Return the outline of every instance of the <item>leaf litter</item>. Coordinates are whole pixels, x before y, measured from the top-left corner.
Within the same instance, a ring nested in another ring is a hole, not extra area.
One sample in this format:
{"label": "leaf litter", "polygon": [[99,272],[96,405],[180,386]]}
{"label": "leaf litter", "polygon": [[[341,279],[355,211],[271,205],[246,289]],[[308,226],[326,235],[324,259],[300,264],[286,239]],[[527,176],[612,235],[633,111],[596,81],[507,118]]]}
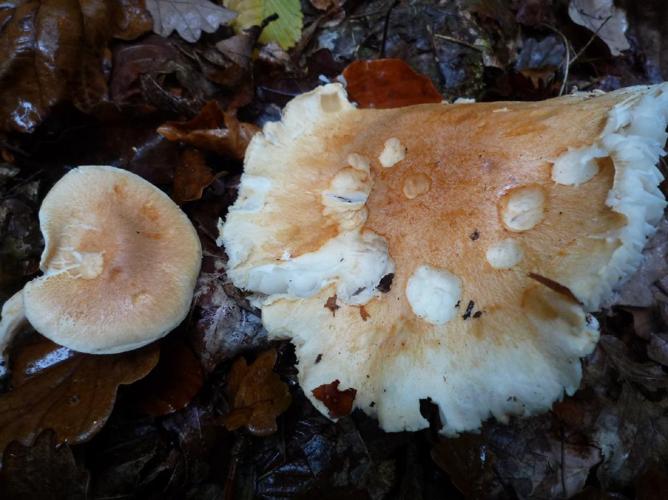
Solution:
{"label": "leaf litter", "polygon": [[[665,222],[647,246],[643,266],[599,316],[603,338],[594,353],[585,360],[581,389],[544,415],[528,419],[486,423],[481,432],[443,440],[433,431],[385,434],[371,418],[350,410],[351,395],[331,384],[321,391],[340,419],[331,422],[312,407],[299,388],[293,347],[288,343],[269,343],[256,309],[225,277],[225,254],[216,244],[218,220],[235,198],[245,149],[256,128],[280,117],[280,108],[292,97],[343,74],[352,98],[362,106],[394,107],[405,102],[432,102],[464,96],[478,99],[543,99],[571,89],[593,90],[660,81],[668,75],[664,47],[666,6],[662,3],[533,0],[302,2],[287,31],[254,12],[253,27],[229,26],[232,15],[214,1],[142,2],[131,0],[86,3],[10,1],[0,9],[0,51],[9,56],[0,65],[0,281],[0,299],[5,300],[37,272],[42,243],[36,216],[40,201],[51,185],[75,164],[106,163],[130,169],[158,185],[180,202],[200,234],[205,256],[190,316],[174,333],[150,349],[106,357],[76,354],[30,334],[15,346],[0,402],[3,459],[0,487],[18,497],[50,493],[93,498],[316,498],[564,498],[660,498],[668,483],[668,276]],[[157,16],[155,8],[167,3],[189,9],[208,8],[218,15],[204,21],[197,12],[187,21]],[[79,410],[87,400],[92,411]]]}

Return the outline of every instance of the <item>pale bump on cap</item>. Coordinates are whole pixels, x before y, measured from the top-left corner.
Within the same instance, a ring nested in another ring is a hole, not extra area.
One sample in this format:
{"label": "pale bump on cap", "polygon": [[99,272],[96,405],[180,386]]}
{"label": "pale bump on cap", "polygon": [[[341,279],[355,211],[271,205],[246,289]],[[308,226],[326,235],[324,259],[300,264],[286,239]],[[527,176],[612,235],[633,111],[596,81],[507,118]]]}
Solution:
{"label": "pale bump on cap", "polygon": [[[328,84],[289,102],[280,122],[270,124],[250,142],[239,198],[226,217],[222,239],[230,258],[228,274],[236,286],[253,292],[271,339],[292,339],[299,359],[299,379],[304,392],[324,415],[328,408],[311,393],[318,386],[340,380],[339,390],[357,389],[354,406],[378,418],[383,430],[418,430],[430,425],[419,412],[419,399],[430,398],[440,408],[443,435],[477,429],[489,417],[505,420],[548,410],[555,401],[577,390],[581,376],[580,358],[592,352],[599,336],[597,323],[590,315],[640,263],[642,247],[662,217],[665,201],[658,187],[662,177],[656,166],[666,139],[668,85],[635,87],[606,94],[576,94],[542,102],[522,103],[500,103],[431,104],[384,110],[354,108],[340,84]],[[369,172],[349,184],[332,181],[351,167],[350,157],[371,159]],[[391,138],[409,152],[392,168],[385,168],[379,159]],[[405,192],[406,178],[429,178],[426,189]],[[256,188],[260,177],[265,187],[250,208],[246,200]],[[325,307],[335,294],[338,310]],[[442,304],[448,305],[447,315],[439,315]]]}

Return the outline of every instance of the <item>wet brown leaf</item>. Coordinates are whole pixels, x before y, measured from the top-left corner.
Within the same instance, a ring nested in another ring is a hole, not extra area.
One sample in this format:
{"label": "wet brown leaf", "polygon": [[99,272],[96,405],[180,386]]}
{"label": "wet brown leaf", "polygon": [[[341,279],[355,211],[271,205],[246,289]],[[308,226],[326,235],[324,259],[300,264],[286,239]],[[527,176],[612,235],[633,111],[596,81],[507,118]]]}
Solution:
{"label": "wet brown leaf", "polygon": [[292,399],[287,386],[273,370],[277,357],[276,351],[272,349],[260,354],[256,360],[249,365],[243,357],[239,357],[234,363],[230,372],[226,391],[230,394],[232,411],[225,417],[225,426],[231,431],[245,426],[248,431],[257,436],[266,436],[274,433],[277,429],[276,418],[289,407]]}
{"label": "wet brown leaf", "polygon": [[600,344],[615,368],[617,369],[622,379],[640,384],[644,387],[651,391],[668,388],[668,373],[664,372],[661,366],[653,362],[640,362],[633,360],[624,343],[617,338],[611,335],[602,335],[600,339]]}
{"label": "wet brown leaf", "polygon": [[140,409],[152,416],[163,416],[181,410],[189,404],[201,389],[203,382],[203,372],[200,363],[182,337],[174,334],[160,342],[160,359],[157,365],[149,375],[131,387],[132,395]]}
{"label": "wet brown leaf", "polygon": [[83,500],[87,497],[88,483],[89,479],[88,472],[78,466],[70,448],[66,445],[57,447],[55,434],[51,429],[40,433],[32,446],[25,446],[16,441],[9,444],[4,451],[0,473],[0,490],[5,498],[18,499],[62,499]]}
{"label": "wet brown leaf", "polygon": [[340,384],[340,380],[335,380],[328,384],[324,384],[312,390],[312,392],[315,398],[322,402],[328,409],[330,418],[338,418],[351,414],[353,404],[356,394],[356,389],[352,388],[341,391],[338,388]]}
{"label": "wet brown leaf", "polygon": [[343,72],[349,98],[354,101],[362,108],[391,108],[426,103],[434,103],[441,102],[443,98],[429,78],[416,72],[402,60],[396,59],[380,59],[382,60],[354,61]]}
{"label": "wet brown leaf", "polygon": [[256,126],[249,123],[239,122],[234,112],[224,112],[216,101],[210,101],[202,109],[198,115],[188,122],[168,122],[158,128],[158,132],[170,141],[180,141],[191,145],[203,150],[210,151],[225,156],[230,156],[237,159],[243,159],[246,148],[251,139],[259,130]]}
{"label": "wet brown leaf", "polygon": [[65,100],[69,100],[86,113],[106,98],[107,86],[104,68],[110,57],[107,45],[114,36],[127,39],[142,33],[145,28],[141,6],[135,1],[116,0],[108,2],[97,0],[88,2],[83,6],[76,0],[27,0],[8,2],[4,7],[3,25],[0,31],[0,52],[4,59],[0,65],[0,117],[0,129],[30,132],[43,120],[54,105]]}
{"label": "wet brown leaf", "polygon": [[201,198],[204,190],[207,187],[215,180],[216,176],[206,162],[204,155],[196,149],[187,149],[182,152],[182,162],[177,165],[174,177],[173,192],[172,197],[177,204],[181,204],[185,202],[197,200]]}
{"label": "wet brown leaf", "polygon": [[201,38],[202,32],[213,33],[221,26],[227,24],[237,16],[234,12],[208,0],[146,0],[146,6],[153,18],[154,23],[153,28],[154,32],[163,37],[168,37],[175,30],[184,40],[193,43]]}
{"label": "wet brown leaf", "polygon": [[15,440],[27,445],[44,429],[54,429],[58,443],[77,443],[87,441],[102,428],[113,408],[118,386],[132,383],[146,376],[157,364],[160,354],[156,344],[142,349],[121,354],[96,356],[78,353],[57,345],[35,334],[27,344],[17,347],[18,351],[12,355],[12,390],[0,396],[0,449],[4,449],[10,441]]}

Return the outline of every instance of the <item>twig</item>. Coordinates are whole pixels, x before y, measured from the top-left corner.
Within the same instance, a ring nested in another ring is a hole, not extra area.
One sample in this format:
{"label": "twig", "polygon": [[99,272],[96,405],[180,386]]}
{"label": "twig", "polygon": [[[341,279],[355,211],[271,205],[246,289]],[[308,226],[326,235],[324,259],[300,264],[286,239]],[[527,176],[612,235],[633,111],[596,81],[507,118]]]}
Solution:
{"label": "twig", "polygon": [[606,18],[592,35],[586,44],[576,54],[571,61],[571,65],[580,57],[598,35],[598,34],[609,20],[614,16],[611,15]]}
{"label": "twig", "polygon": [[434,37],[458,44],[475,50],[483,53],[483,49],[480,47],[465,41],[452,37],[445,35],[439,34],[435,34]]}
{"label": "twig", "polygon": [[543,24],[543,26],[551,30],[557,34],[561,37],[566,51],[566,57],[563,71],[564,73],[561,86],[558,95],[561,96],[563,95],[566,87],[569,75],[569,70],[571,63],[570,57],[571,49],[570,43],[566,37],[561,31],[556,28],[552,26],[547,24]]}
{"label": "twig", "polygon": [[390,16],[392,11],[398,3],[399,0],[394,0],[387,10],[384,20],[383,33],[382,37],[380,54],[380,58],[384,58],[389,25]]}

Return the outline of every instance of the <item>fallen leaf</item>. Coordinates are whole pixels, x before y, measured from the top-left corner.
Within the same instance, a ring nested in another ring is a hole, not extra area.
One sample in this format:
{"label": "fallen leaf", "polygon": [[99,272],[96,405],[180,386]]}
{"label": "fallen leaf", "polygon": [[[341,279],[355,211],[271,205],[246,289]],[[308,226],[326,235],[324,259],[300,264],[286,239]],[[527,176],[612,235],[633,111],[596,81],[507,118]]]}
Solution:
{"label": "fallen leaf", "polygon": [[526,39],[515,64],[515,69],[527,77],[531,79],[534,86],[539,87],[541,83],[547,82],[553,78],[556,70],[565,62],[566,48],[562,40],[555,35],[549,35],[540,41],[533,38]]}
{"label": "fallen leaf", "polygon": [[341,8],[345,2],[345,0],[309,0],[312,6],[319,10],[324,11]]}
{"label": "fallen leaf", "polygon": [[417,73],[404,62],[398,59],[382,59],[369,61],[354,61],[342,72],[346,82],[346,88],[350,99],[358,104],[362,108],[391,108],[426,103],[438,103],[444,99],[428,77]]}
{"label": "fallen leaf", "polygon": [[186,407],[190,403],[200,390],[203,384],[203,373],[201,365],[190,348],[183,339],[174,333],[160,342],[160,358],[155,368],[144,378],[132,386],[130,391],[139,408],[149,416],[162,416],[176,412]]}
{"label": "fallen leaf", "polygon": [[238,17],[234,22],[235,27],[240,31],[255,26],[261,26],[263,21],[276,14],[278,18],[269,23],[263,30],[259,40],[263,44],[274,42],[278,43],[282,48],[287,50],[295,45],[301,36],[303,21],[303,17],[300,0],[225,0],[225,6],[238,13]]}
{"label": "fallen leaf", "polygon": [[633,360],[623,342],[617,338],[611,335],[601,335],[599,342],[608,357],[623,379],[629,382],[634,382],[639,384],[651,391],[668,388],[668,373],[664,372],[661,366],[652,362],[638,362]]}
{"label": "fallen leaf", "polygon": [[66,445],[57,447],[55,433],[51,430],[45,430],[38,435],[32,446],[25,446],[16,441],[11,442],[5,449],[2,459],[2,468],[0,472],[0,490],[5,498],[18,499],[61,499],[83,500],[87,498],[89,475],[87,471],[77,465],[71,449]]}
{"label": "fallen leaf", "polygon": [[182,162],[177,165],[174,176],[174,180],[172,196],[175,202],[179,204],[189,201],[197,200],[201,198],[204,190],[207,187],[215,180],[216,176],[206,162],[204,155],[196,149],[185,149],[182,153]]}
{"label": "fallen leaf", "polygon": [[662,333],[664,334],[652,334],[647,348],[647,354],[649,358],[664,366],[668,366],[668,334]]}
{"label": "fallen leaf", "polygon": [[333,382],[319,386],[312,390],[312,394],[327,407],[331,418],[338,418],[351,414],[353,404],[356,394],[356,389],[351,388],[341,391],[338,388],[340,384],[340,380],[334,380]]}
{"label": "fallen leaf", "polygon": [[231,411],[225,418],[225,427],[231,431],[245,426],[251,434],[258,436],[266,436],[274,433],[277,429],[276,418],[290,406],[291,396],[287,386],[273,370],[277,357],[276,351],[272,349],[260,354],[255,361],[248,365],[243,355],[234,362],[230,371],[227,386],[227,391],[231,399]]}
{"label": "fallen leaf", "polygon": [[260,131],[255,125],[238,121],[234,112],[224,112],[216,101],[209,101],[201,110],[199,114],[189,121],[185,122],[168,122],[158,128],[159,133],[170,141],[180,141],[206,151],[210,151],[223,156],[231,156],[237,159],[243,159],[247,147],[254,134]]}
{"label": "fallen leaf", "polygon": [[597,470],[597,477],[606,489],[628,486],[637,476],[649,466],[656,463],[664,463],[668,458],[668,408],[665,400],[655,402],[647,399],[627,383],[622,386],[621,393],[615,402],[606,407],[597,420],[594,438],[595,442],[602,452],[604,460]]}
{"label": "fallen leaf", "polygon": [[577,24],[585,27],[594,33],[605,42],[613,56],[620,55],[622,51],[629,49],[630,45],[626,37],[626,33],[628,26],[626,15],[624,10],[615,6],[613,0],[571,0],[569,6],[568,12],[571,20]]}
{"label": "fallen leaf", "polygon": [[208,372],[213,371],[219,363],[233,358],[246,351],[263,347],[268,343],[266,331],[263,327],[260,318],[242,307],[226,293],[224,286],[225,277],[221,277],[220,272],[216,270],[212,272],[204,272],[200,275],[195,291],[193,302],[194,306],[193,313],[195,320],[195,327],[191,333],[192,342],[204,368]]}
{"label": "fallen leaf", "polygon": [[138,16],[142,6],[131,0],[114,0],[107,2],[87,2],[83,8],[77,0],[8,1],[3,10],[3,21],[0,33],[0,52],[4,58],[0,67],[0,114],[2,118],[0,129],[30,132],[43,121],[53,106],[62,101],[71,100],[82,111],[87,112],[106,99],[107,87],[104,65],[108,63],[109,56],[108,45],[112,37],[128,38],[142,33],[142,22],[129,17],[131,12]]}
{"label": "fallen leaf", "polygon": [[174,30],[185,40],[192,43],[199,40],[203,32],[214,33],[220,26],[228,24],[237,17],[235,13],[208,0],[146,0],[146,6],[154,20],[153,29],[155,33],[163,37],[169,37]]}
{"label": "fallen leaf", "polygon": [[158,363],[159,351],[155,344],[139,350],[115,355],[91,355],[76,353],[34,334],[27,344],[18,347],[15,353],[10,354],[12,377],[12,390],[0,395],[0,451],[13,439],[27,445],[43,430],[51,428],[55,431],[57,442],[74,444],[86,441],[102,428],[113,408],[118,386],[133,383],[147,375]]}

